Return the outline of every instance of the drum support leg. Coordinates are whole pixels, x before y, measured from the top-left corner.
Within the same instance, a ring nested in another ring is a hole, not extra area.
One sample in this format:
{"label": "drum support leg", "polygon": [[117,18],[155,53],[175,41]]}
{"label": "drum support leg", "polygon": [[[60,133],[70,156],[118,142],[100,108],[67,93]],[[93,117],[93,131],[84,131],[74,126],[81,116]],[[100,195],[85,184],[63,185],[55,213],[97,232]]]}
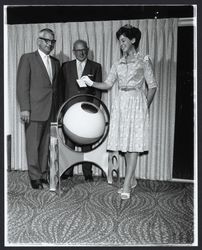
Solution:
{"label": "drum support leg", "polygon": [[117,178],[117,182],[118,186],[120,185],[120,181],[119,168],[120,170],[119,166],[120,162],[119,156],[120,157],[118,152],[109,152],[108,162],[109,166],[108,171],[108,183],[111,184],[113,183],[113,177],[114,173],[116,174]]}

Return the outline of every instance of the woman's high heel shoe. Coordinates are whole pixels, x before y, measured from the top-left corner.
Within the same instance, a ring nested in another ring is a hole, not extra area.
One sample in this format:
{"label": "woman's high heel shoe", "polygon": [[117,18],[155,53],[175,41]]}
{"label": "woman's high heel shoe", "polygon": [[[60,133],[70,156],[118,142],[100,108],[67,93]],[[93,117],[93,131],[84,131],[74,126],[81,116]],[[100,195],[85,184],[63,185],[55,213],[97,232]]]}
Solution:
{"label": "woman's high heel shoe", "polygon": [[134,189],[137,185],[137,181],[136,178],[134,182],[131,186],[131,189]]}
{"label": "woman's high heel shoe", "polygon": [[121,199],[123,200],[130,199],[130,192],[122,192],[121,195]]}
{"label": "woman's high heel shoe", "polygon": [[118,189],[117,193],[120,194],[123,192],[123,188],[119,188],[121,189]]}
{"label": "woman's high heel shoe", "polygon": [[[135,188],[137,185],[137,180],[135,178],[135,182],[131,185],[131,190]],[[123,187],[121,188],[119,188],[117,192],[119,194],[121,194],[123,191]]]}

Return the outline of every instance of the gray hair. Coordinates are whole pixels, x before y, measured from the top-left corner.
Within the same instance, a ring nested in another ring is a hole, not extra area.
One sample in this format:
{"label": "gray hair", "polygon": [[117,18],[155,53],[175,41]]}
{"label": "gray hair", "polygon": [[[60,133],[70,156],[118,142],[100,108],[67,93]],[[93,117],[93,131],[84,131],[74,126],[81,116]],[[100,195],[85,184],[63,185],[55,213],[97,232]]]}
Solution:
{"label": "gray hair", "polygon": [[84,43],[83,44],[86,49],[88,49],[88,46],[86,41],[81,39],[79,39],[75,41],[73,45],[73,50],[75,50],[76,44],[80,43]]}
{"label": "gray hair", "polygon": [[39,36],[43,36],[45,32],[46,33],[47,32],[53,35],[54,36],[55,36],[54,32],[50,29],[49,28],[45,28],[39,31]]}

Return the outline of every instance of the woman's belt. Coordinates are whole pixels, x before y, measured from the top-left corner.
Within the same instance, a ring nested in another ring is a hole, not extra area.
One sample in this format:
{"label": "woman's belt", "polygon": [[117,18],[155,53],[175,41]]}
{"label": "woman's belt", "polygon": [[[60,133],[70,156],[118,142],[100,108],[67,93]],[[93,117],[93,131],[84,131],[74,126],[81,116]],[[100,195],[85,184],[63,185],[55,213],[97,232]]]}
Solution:
{"label": "woman's belt", "polygon": [[119,90],[124,91],[131,91],[138,90],[136,91],[141,90],[140,88],[136,87],[119,87]]}

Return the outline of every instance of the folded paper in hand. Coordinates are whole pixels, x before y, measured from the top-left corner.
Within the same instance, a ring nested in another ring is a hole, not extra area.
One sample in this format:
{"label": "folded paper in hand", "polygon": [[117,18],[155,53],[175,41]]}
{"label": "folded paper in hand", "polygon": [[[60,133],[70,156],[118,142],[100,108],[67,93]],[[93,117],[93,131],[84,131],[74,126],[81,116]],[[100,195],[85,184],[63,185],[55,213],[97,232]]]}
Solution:
{"label": "folded paper in hand", "polygon": [[78,79],[76,80],[80,88],[81,87],[87,87],[87,86],[83,80],[82,79]]}

